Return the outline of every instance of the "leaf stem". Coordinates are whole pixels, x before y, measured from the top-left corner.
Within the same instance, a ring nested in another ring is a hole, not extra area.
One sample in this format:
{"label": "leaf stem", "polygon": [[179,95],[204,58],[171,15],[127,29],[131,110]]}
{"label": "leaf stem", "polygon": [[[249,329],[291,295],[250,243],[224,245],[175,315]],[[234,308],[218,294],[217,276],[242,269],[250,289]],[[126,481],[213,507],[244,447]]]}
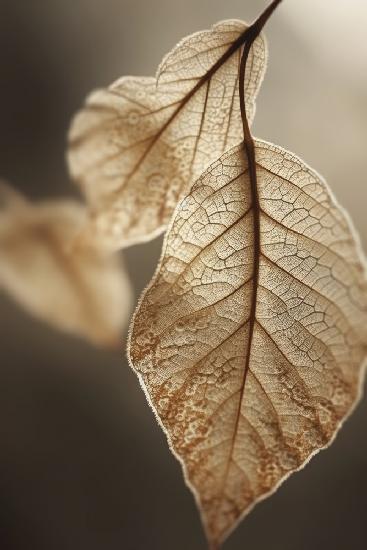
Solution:
{"label": "leaf stem", "polygon": [[[252,342],[256,317],[257,294],[259,279],[259,269],[261,249],[260,234],[260,206],[258,192],[256,164],[255,149],[255,144],[250,129],[246,111],[245,92],[245,81],[246,65],[252,45],[262,30],[268,20],[282,0],[274,0],[247,30],[247,38],[245,42],[241,59],[239,73],[239,90],[240,108],[243,127],[244,141],[243,143],[247,158],[250,184],[251,204],[253,215],[253,271],[252,275],[253,279],[253,289],[251,303],[249,322],[249,341],[247,351],[244,375],[241,389],[240,404],[244,393],[247,375],[250,364]],[[239,415],[236,424],[236,430],[239,419]]]}
{"label": "leaf stem", "polygon": [[[259,35],[268,20],[276,8],[282,0],[274,0],[246,31],[241,37],[244,45],[240,63],[239,74],[239,90],[240,106],[244,138],[243,144],[247,158],[250,184],[251,204],[253,215],[253,233],[254,237],[253,248],[253,267],[252,280],[253,288],[249,319],[249,338],[245,361],[244,374],[239,394],[239,404],[235,421],[234,431],[236,435],[239,427],[241,406],[245,390],[246,380],[250,365],[252,342],[256,318],[257,294],[259,279],[259,268],[261,251],[260,234],[260,207],[257,184],[257,180],[255,150],[255,144],[250,130],[246,112],[245,91],[245,79],[246,65],[251,48],[254,42]],[[221,541],[215,540],[210,542],[209,550],[219,550],[221,546]],[[230,455],[232,454],[236,436],[234,436],[232,440]],[[224,479],[228,476],[229,461],[226,473]]]}
{"label": "leaf stem", "polygon": [[251,25],[248,30],[248,35],[254,33],[254,37],[252,41],[256,39],[271,16],[282,0],[273,0],[268,6],[260,15]]}
{"label": "leaf stem", "polygon": [[282,0],[274,0],[264,11],[247,30],[247,38],[245,42],[240,64],[239,75],[239,90],[240,106],[244,138],[244,148],[246,153],[248,165],[248,171],[250,183],[251,203],[253,214],[253,233],[254,237],[253,246],[253,288],[249,321],[249,341],[246,358],[244,377],[242,385],[240,400],[243,397],[247,375],[250,366],[251,348],[254,329],[256,318],[257,294],[259,278],[259,267],[261,250],[260,235],[260,206],[258,192],[256,164],[255,149],[255,144],[250,129],[246,111],[245,92],[245,81],[246,65],[252,45],[262,30],[268,20]]}

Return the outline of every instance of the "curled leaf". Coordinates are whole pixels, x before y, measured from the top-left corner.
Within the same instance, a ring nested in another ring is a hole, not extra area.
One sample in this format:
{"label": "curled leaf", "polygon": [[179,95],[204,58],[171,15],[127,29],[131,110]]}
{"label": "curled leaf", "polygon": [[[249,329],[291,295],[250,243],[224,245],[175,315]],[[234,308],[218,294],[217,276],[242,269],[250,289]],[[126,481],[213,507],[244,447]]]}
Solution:
{"label": "curled leaf", "polygon": [[167,435],[170,446],[183,466],[187,483],[195,494],[211,548],[216,548],[241,519],[260,500],[274,492],[282,481],[306,463],[312,455],[329,444],[359,396],[367,343],[367,288],[365,267],[350,223],[321,178],[300,160],[279,147],[255,140],[257,184],[257,200],[252,194],[244,145],[236,146],[208,168],[176,210],[165,240],[163,254],[156,274],[142,298],[134,319],[129,342],[130,361],[139,375],[156,415]]}
{"label": "curled leaf", "polygon": [[129,315],[131,302],[130,282],[118,256],[107,256],[92,245],[82,248],[73,247],[73,240],[85,221],[86,213],[81,204],[71,200],[46,201],[36,204],[32,204],[5,184],[0,184],[0,289],[5,291],[30,313],[65,331],[77,334],[101,345],[116,345],[121,339],[121,333]]}
{"label": "curled leaf", "polygon": [[[238,92],[238,68],[246,27],[242,21],[230,20],[217,23],[211,30],[198,32],[184,39],[163,59],[155,78],[123,77],[108,89],[95,92],[89,97],[83,110],[76,117],[70,130],[69,161],[72,176],[79,182],[87,198],[92,214],[92,225],[111,248],[118,248],[154,237],[165,228],[176,205],[207,166],[241,139],[242,133]],[[264,40],[260,35],[251,49],[244,89],[249,120],[253,120],[256,95],[264,74],[266,62],[266,49]]]}

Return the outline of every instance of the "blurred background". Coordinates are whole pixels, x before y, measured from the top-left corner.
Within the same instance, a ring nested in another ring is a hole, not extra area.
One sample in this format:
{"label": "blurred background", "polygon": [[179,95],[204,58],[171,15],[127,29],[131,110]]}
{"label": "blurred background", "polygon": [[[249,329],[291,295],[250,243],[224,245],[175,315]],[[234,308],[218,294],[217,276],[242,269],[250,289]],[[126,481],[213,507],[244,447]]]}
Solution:
{"label": "blurred background", "polygon": [[[124,349],[114,352],[96,349],[78,339],[63,335],[29,317],[2,294],[0,298],[0,550],[205,550],[205,543],[194,501],[183,483],[180,467],[167,448],[166,441],[125,358]],[[77,193],[69,182],[64,159],[65,137],[71,117],[91,89],[106,85],[123,74],[153,74],[162,56],[182,37],[226,17],[252,20],[267,2],[259,0],[0,0],[0,174],[33,199]],[[254,135],[289,148],[325,176],[341,203],[348,209],[366,247],[367,243],[366,188],[367,102],[367,3],[363,0],[285,0],[266,28],[270,51],[269,69],[259,98]],[[366,427],[367,400],[363,400],[330,449],[314,458],[304,471],[295,475],[271,498],[258,505],[227,542],[225,550],[342,550],[367,548],[367,450]],[[127,251],[128,266],[137,296],[150,279],[160,253],[161,239]]]}

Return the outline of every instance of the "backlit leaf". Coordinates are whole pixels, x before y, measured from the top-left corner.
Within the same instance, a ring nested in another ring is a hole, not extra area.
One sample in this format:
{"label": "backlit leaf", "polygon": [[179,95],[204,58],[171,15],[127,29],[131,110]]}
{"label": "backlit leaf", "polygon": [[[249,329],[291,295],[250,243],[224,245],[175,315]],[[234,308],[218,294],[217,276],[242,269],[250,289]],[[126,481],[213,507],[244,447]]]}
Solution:
{"label": "backlit leaf", "polygon": [[131,329],[129,351],[131,363],[139,375],[148,397],[173,451],[183,466],[187,483],[194,492],[211,547],[216,549],[227,535],[258,501],[274,492],[282,481],[306,463],[312,455],[329,444],[358,399],[367,342],[367,288],[364,262],[348,218],[333,198],[323,180],[300,160],[279,147],[255,140],[258,204],[253,195],[249,179],[247,157],[243,145],[234,147],[208,168],[176,210],[166,237],[162,257],[156,274],[141,300]]}
{"label": "backlit leaf", "polygon": [[[155,78],[124,77],[105,90],[96,91],[90,95],[83,110],[76,117],[70,130],[69,162],[72,176],[79,182],[87,198],[91,212],[91,224],[109,247],[117,248],[152,238],[165,228],[177,203],[189,190],[192,184],[208,165],[243,138],[238,93],[238,68],[246,27],[245,23],[235,20],[219,22],[210,30],[196,33],[184,39],[163,59]],[[255,42],[250,53],[245,84],[245,95],[248,117],[251,122],[255,111],[255,99],[265,70],[266,54],[264,39],[260,36]]]}
{"label": "backlit leaf", "polygon": [[73,240],[85,221],[86,212],[82,205],[72,200],[45,201],[33,204],[4,184],[0,184],[0,289],[6,292],[30,313],[65,331],[80,335],[100,345],[116,345],[122,341],[122,331],[130,313],[131,297],[130,283],[118,256],[107,256],[94,246],[84,247],[73,247]]}

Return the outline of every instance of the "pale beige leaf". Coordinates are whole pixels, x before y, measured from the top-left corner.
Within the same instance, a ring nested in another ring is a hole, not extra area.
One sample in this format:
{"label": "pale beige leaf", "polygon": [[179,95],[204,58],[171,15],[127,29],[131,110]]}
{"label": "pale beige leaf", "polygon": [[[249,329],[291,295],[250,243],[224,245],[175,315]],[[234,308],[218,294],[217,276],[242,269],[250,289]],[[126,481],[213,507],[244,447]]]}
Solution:
{"label": "pale beige leaf", "polygon": [[[304,465],[313,454],[330,443],[342,422],[351,411],[358,397],[367,341],[367,291],[365,267],[350,223],[321,178],[296,157],[276,146],[256,140],[256,152],[259,208],[254,201],[247,170],[247,159],[243,145],[233,148],[206,171],[177,209],[166,237],[163,254],[157,273],[142,298],[130,334],[129,350],[131,363],[139,374],[144,388],[175,454],[182,463],[187,481],[196,496],[208,539],[214,549],[257,502],[274,491],[289,474]],[[258,248],[256,242],[254,220],[256,207],[260,223]]]}
{"label": "pale beige leaf", "polygon": [[118,256],[107,256],[94,247],[73,248],[73,240],[85,221],[86,213],[81,204],[71,200],[46,201],[32,205],[8,186],[0,185],[0,289],[6,292],[30,313],[65,331],[77,334],[101,345],[116,345],[121,341],[123,328],[128,319],[131,303],[131,292],[129,280]]}
{"label": "pale beige leaf", "polygon": [[[211,30],[199,32],[184,39],[165,57],[158,70],[156,78],[126,77],[119,80],[108,89],[95,92],[89,97],[83,110],[76,117],[70,130],[69,162],[72,176],[79,182],[87,198],[91,210],[92,224],[108,245],[117,248],[152,238],[165,228],[176,205],[207,166],[242,138],[242,129],[238,92],[238,66],[242,48],[241,43],[246,24],[240,21],[231,20],[218,23]],[[255,99],[265,70],[266,50],[264,39],[260,36],[254,44],[249,57],[245,83],[245,95],[248,117],[251,122],[255,111]],[[216,69],[212,68],[231,47],[234,53]]]}

